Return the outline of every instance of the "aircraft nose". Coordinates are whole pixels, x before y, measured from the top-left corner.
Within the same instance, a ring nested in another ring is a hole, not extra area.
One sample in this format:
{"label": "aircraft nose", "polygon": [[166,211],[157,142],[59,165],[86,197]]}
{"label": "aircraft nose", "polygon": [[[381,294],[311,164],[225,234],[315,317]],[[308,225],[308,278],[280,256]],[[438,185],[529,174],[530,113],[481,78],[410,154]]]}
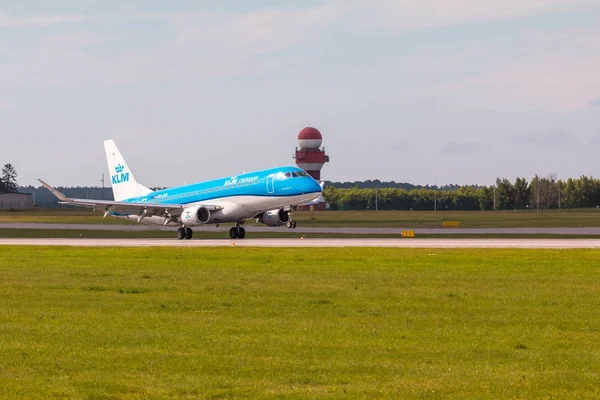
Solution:
{"label": "aircraft nose", "polygon": [[322,188],[321,186],[316,180],[312,179],[311,180],[311,191],[317,192],[321,193],[322,192]]}

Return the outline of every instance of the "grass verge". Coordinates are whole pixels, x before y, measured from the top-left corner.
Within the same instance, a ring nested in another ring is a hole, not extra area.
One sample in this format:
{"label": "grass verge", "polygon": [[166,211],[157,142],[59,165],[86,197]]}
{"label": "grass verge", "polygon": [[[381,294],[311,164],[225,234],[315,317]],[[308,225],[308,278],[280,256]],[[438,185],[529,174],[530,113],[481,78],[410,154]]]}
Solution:
{"label": "grass verge", "polygon": [[[298,222],[300,226],[329,227],[373,227],[416,228],[442,228],[443,221],[460,221],[465,228],[514,228],[595,227],[600,226],[600,210],[577,210],[547,211],[538,213],[534,211],[466,211],[441,211],[437,212],[407,211],[333,211],[295,212],[294,217]],[[86,210],[66,208],[68,209],[37,209],[27,212],[0,212],[0,223],[38,223],[61,224],[121,224],[136,225],[133,221],[109,217],[103,218],[102,213]]]}
{"label": "grass verge", "polygon": [[207,248],[203,249],[122,249],[31,247],[0,247],[0,398],[84,398],[107,399],[216,398],[348,398],[471,399],[475,398],[570,399],[599,398],[600,373],[600,296],[599,251],[472,250],[298,249]]}

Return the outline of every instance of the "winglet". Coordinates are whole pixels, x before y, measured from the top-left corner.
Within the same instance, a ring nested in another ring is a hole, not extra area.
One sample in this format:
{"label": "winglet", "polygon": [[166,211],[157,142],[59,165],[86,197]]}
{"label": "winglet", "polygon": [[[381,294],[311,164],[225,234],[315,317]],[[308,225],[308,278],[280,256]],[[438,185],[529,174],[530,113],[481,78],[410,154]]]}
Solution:
{"label": "winglet", "polygon": [[69,201],[70,199],[68,198],[62,193],[39,178],[37,178],[39,182],[55,196],[61,201]]}

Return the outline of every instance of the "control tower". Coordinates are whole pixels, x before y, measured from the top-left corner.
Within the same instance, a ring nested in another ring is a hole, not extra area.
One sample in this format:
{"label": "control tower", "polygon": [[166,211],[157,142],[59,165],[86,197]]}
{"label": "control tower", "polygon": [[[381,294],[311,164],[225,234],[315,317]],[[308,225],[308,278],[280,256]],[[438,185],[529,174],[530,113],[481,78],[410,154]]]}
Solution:
{"label": "control tower", "polygon": [[322,134],[315,128],[308,126],[301,130],[298,136],[298,144],[299,148],[296,148],[294,157],[296,161],[296,165],[304,170],[316,180],[321,181],[321,170],[324,164],[329,161],[329,156],[325,154],[325,149],[321,147],[322,141]]}

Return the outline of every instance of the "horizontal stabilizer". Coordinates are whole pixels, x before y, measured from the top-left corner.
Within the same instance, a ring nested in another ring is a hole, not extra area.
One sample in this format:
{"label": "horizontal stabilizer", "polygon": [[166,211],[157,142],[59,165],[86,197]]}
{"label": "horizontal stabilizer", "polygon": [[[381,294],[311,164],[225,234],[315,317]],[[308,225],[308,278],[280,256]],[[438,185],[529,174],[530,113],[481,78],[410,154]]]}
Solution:
{"label": "horizontal stabilizer", "polygon": [[39,178],[37,178],[40,183],[47,189],[56,197],[61,201],[66,202],[71,200],[58,190]]}

